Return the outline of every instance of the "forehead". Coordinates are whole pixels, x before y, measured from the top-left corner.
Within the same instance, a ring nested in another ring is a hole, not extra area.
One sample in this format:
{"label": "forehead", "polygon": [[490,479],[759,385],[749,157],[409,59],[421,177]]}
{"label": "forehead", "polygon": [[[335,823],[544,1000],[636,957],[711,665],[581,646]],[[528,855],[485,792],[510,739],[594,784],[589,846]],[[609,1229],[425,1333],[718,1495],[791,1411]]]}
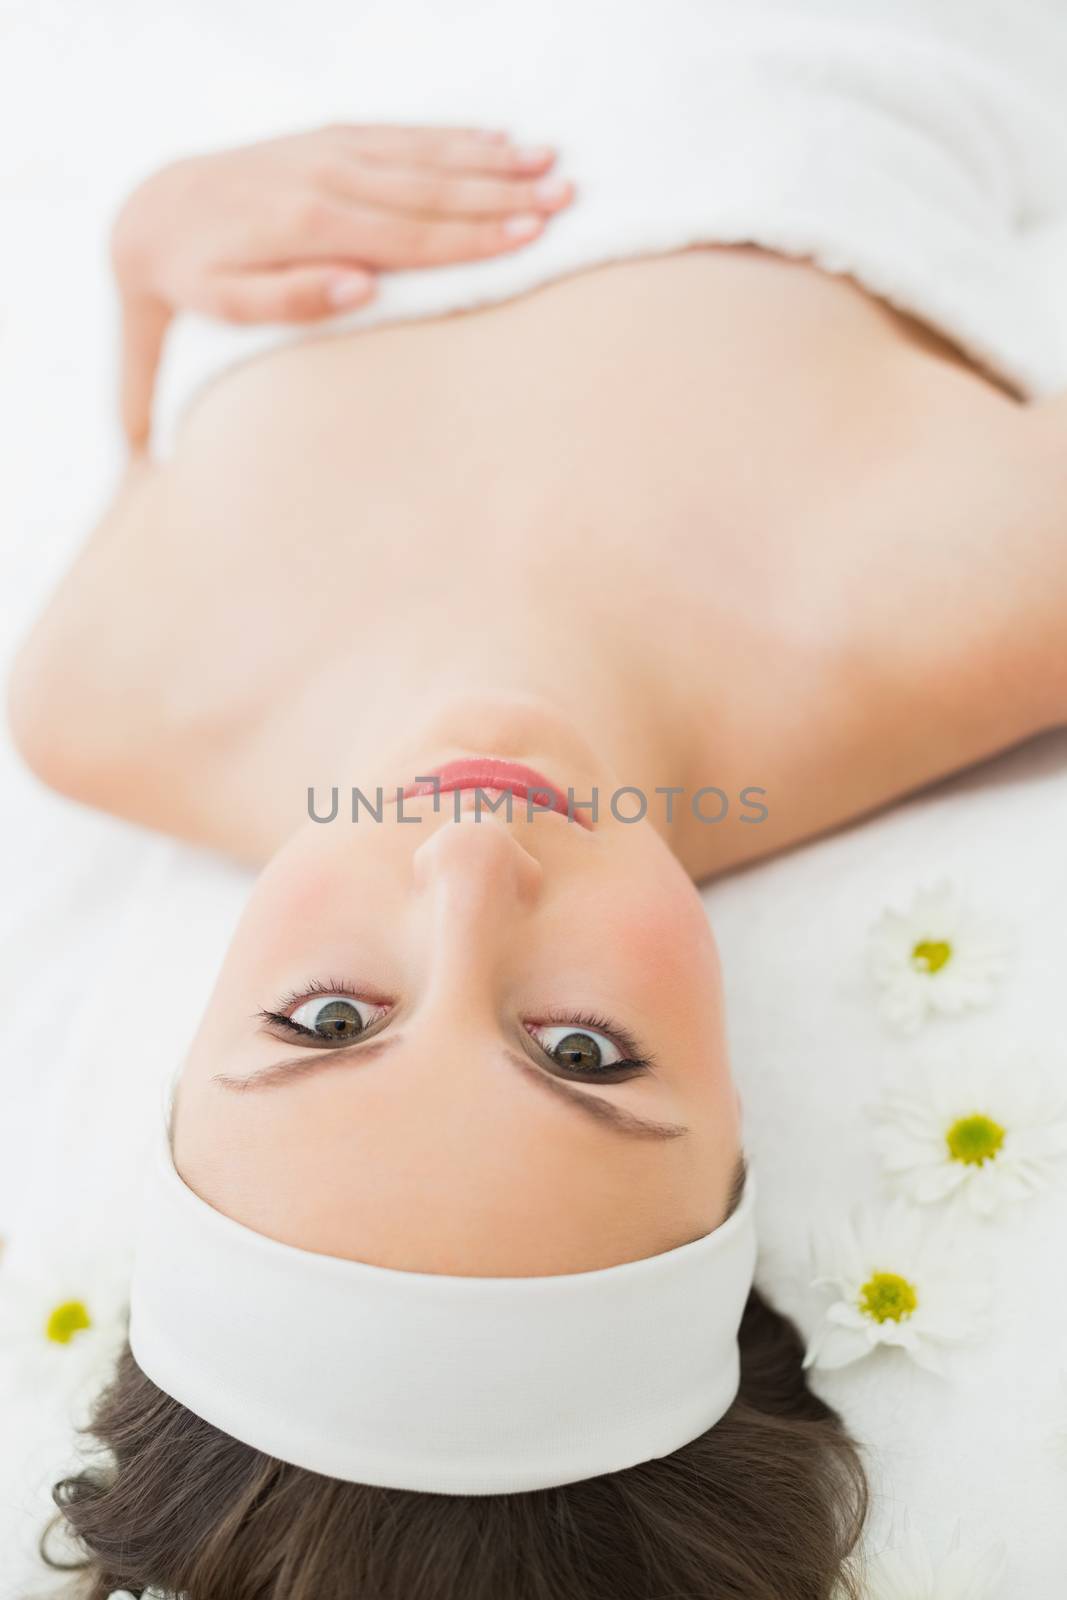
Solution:
{"label": "forehead", "polygon": [[[680,1231],[721,1216],[727,1186],[705,1128],[685,1137],[652,1139],[620,1135],[538,1088],[511,1067],[486,1055],[477,1074],[470,1060],[416,1061],[399,1048],[369,1067],[322,1074],[289,1092],[224,1095],[210,1111],[192,1095],[176,1117],[175,1159],[187,1182],[213,1205],[254,1229],[306,1249],[415,1270],[501,1274],[580,1270],[672,1247]],[[723,1141],[724,1160],[731,1164],[735,1150]]]}

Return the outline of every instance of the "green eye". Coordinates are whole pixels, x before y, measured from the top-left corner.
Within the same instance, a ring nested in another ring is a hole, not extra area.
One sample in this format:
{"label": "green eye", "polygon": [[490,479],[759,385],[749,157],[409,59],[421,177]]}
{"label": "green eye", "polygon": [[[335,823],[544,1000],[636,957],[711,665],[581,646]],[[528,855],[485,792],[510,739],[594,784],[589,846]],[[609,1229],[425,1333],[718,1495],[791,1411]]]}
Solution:
{"label": "green eye", "polygon": [[383,1008],[342,995],[325,995],[305,1002],[289,1014],[291,1022],[307,1031],[327,1039],[347,1040],[355,1038],[372,1022]]}
{"label": "green eye", "polygon": [[616,1066],[624,1060],[623,1053],[606,1035],[590,1029],[578,1028],[571,1024],[529,1027],[530,1033],[547,1053],[561,1066],[573,1071],[588,1073]]}

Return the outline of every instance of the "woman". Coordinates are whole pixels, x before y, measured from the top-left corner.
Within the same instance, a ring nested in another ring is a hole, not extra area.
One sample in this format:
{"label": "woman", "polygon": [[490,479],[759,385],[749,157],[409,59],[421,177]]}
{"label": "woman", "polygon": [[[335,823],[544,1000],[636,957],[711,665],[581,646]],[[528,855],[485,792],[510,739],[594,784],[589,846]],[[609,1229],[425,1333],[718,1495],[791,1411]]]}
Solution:
{"label": "woman", "polygon": [[[1062,720],[1067,689],[1057,631],[1067,588],[1057,405],[1026,407],[941,336],[842,278],[747,247],[716,248],[709,247],[591,269],[476,316],[288,346],[232,372],[202,396],[165,465],[136,455],[115,503],[24,648],[11,692],[12,724],[28,762],[53,787],[122,816],[265,865],[183,1070],[152,1189],[128,1352],[95,1424],[113,1460],[59,1492],[65,1516],[86,1547],[92,1600],[121,1585],[216,1598],[709,1595],[827,1597],[857,1533],[863,1489],[847,1436],[803,1384],[796,1337],[749,1289],[751,1220],[714,949],[693,883],[824,830]],[[499,219],[567,201],[527,190],[531,172],[506,143],[407,131],[339,129],[169,170],[133,198],[115,233],[129,342],[126,424],[139,446],[155,346],[175,304],[264,318],[315,314],[341,277],[442,260],[441,228],[494,218],[494,250],[522,239]],[[414,203],[420,227],[382,239]],[[274,208],[282,187],[316,207]]]}

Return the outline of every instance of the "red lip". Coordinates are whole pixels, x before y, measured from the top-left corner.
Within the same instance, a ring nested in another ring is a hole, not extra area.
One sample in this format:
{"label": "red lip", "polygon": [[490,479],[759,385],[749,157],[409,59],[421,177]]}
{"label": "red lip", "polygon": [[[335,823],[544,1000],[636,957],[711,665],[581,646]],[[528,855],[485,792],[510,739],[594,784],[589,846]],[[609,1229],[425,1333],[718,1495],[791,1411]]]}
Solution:
{"label": "red lip", "polygon": [[[571,815],[567,797],[542,774],[523,764],[492,757],[470,757],[451,761],[425,775],[403,790],[404,798],[410,798],[430,794],[476,789],[505,791],[523,799],[531,796],[539,809],[549,810],[567,817]],[[586,817],[574,811],[573,820],[588,828],[592,826]]]}

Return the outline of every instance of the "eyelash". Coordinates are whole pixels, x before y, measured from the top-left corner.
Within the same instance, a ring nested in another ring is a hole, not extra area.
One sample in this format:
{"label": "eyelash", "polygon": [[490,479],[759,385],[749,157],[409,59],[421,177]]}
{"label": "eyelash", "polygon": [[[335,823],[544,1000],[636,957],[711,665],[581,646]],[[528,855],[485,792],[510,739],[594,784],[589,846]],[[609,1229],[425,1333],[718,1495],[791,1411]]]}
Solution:
{"label": "eyelash", "polygon": [[[622,1060],[584,1074],[571,1071],[570,1075],[589,1079],[606,1078],[625,1069],[635,1073],[651,1071],[654,1065],[654,1058],[641,1052],[631,1035],[603,1015],[591,1013],[550,1012],[530,1025],[539,1027],[566,1026],[597,1032],[606,1036],[624,1053]],[[367,995],[345,980],[327,981],[312,980],[302,991],[292,991],[279,1002],[276,1010],[261,1010],[258,1014],[261,1020],[268,1021],[301,1037],[317,1037],[312,1030],[294,1022],[287,1012],[295,1009],[318,994],[339,994],[367,1001]],[[534,1039],[534,1043],[552,1060],[550,1053]],[[381,999],[369,1003],[386,1004],[391,1003]]]}
{"label": "eyelash", "polygon": [[633,1037],[605,1016],[592,1013],[552,1012],[536,1021],[535,1026],[570,1026],[600,1033],[608,1037],[623,1053],[624,1059],[584,1075],[575,1072],[574,1076],[586,1076],[590,1079],[626,1069],[637,1071],[650,1071],[654,1064],[653,1057],[641,1053]]}
{"label": "eyelash", "polygon": [[330,980],[326,982],[312,980],[301,990],[292,991],[278,1003],[278,1012],[283,1014],[289,1009],[294,1009],[304,1002],[320,994],[341,994],[352,998],[366,999],[367,995],[358,993],[354,985],[344,980]]}
{"label": "eyelash", "polygon": [[276,1010],[263,1009],[258,1012],[259,1019],[285,1029],[302,1038],[317,1037],[312,1030],[294,1022],[288,1013],[319,994],[342,995],[376,1004],[387,1005],[392,1003],[383,997],[370,1000],[366,992],[361,992],[352,984],[344,980],[312,980],[301,990],[294,990],[278,1002]]}

